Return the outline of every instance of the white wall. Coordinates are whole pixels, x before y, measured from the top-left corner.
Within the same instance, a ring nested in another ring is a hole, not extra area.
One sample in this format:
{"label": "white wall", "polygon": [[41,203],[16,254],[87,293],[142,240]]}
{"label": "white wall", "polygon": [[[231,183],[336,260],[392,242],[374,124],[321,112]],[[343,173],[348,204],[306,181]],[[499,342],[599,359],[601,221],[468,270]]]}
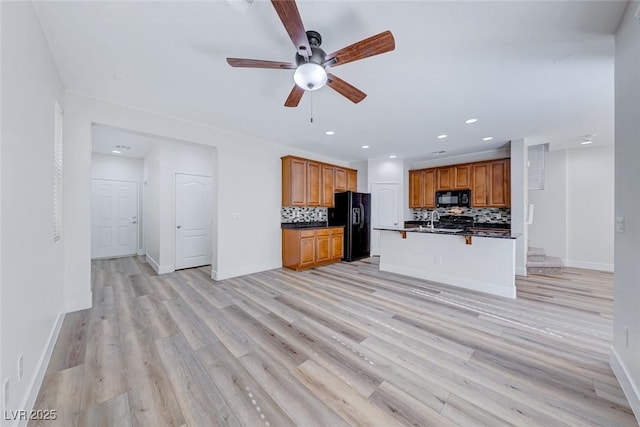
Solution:
{"label": "white wall", "polygon": [[597,147],[571,150],[567,151],[567,265],[569,266],[609,271],[613,271],[614,255],[614,146]]}
{"label": "white wall", "polygon": [[526,209],[528,202],[528,172],[527,168],[528,158],[528,148],[524,139],[520,139],[511,141],[510,151],[511,159],[511,227],[512,233],[520,234],[516,241],[516,275],[526,276],[526,268],[528,232],[528,228],[525,224],[526,216]]}
{"label": "white wall", "polygon": [[146,259],[157,272],[160,268],[160,203],[161,192],[160,181],[161,170],[160,161],[160,146],[154,145],[147,154],[143,162],[143,187],[142,196],[144,208],[144,214],[143,218],[144,224],[144,244]]}
{"label": "white wall", "polygon": [[640,6],[640,2],[634,1],[628,4],[625,15],[616,35],[615,84],[615,216],[625,218],[625,232],[615,234],[615,258],[614,337],[610,361],[613,369],[622,386],[638,420],[640,420],[640,239],[640,192],[638,188],[640,181],[640,169],[637,164],[640,157],[640,145],[638,141],[640,133],[640,122],[637,115],[640,110],[640,24],[633,16]]}
{"label": "white wall", "polygon": [[[32,4],[25,2],[1,2],[2,109],[1,152],[1,185],[2,215],[0,296],[1,306],[1,356],[0,379],[11,381],[6,411],[31,409],[42,380],[57,335],[64,310],[63,297],[63,250],[67,229],[62,230],[62,241],[53,243],[53,206],[54,104],[56,100],[64,108],[64,89],[42,33]],[[24,375],[20,383],[17,378],[17,361],[20,354],[24,354]],[[2,425],[16,424],[6,419],[3,411]]]}
{"label": "white wall", "polygon": [[[281,241],[280,218],[281,194],[281,156],[292,154],[347,167],[346,162],[301,151],[205,126],[73,93],[67,93],[65,135],[67,146],[65,161],[69,167],[65,171],[65,224],[68,230],[65,248],[65,293],[70,307],[85,308],[91,306],[90,275],[90,223],[91,127],[93,123],[184,141],[216,147],[218,158],[214,181],[219,187],[213,191],[217,197],[218,214],[217,233],[218,248],[216,278],[221,279],[281,267]],[[147,251],[154,249],[147,239]]]}
{"label": "white wall", "polygon": [[100,179],[124,181],[132,181],[137,183],[138,193],[138,253],[141,254],[144,247],[144,218],[142,189],[143,167],[143,159],[96,153],[92,153],[91,179]]}
{"label": "white wall", "polygon": [[349,167],[358,170],[357,188],[359,192],[370,192],[368,184],[368,163],[367,159],[362,161],[350,163]]}
{"label": "white wall", "polygon": [[614,146],[590,147],[580,147],[575,149],[550,151],[545,154],[545,190],[529,191],[529,201],[535,205],[533,224],[529,226],[529,246],[544,248],[549,256],[560,257],[566,266],[607,271],[613,271],[614,251],[614,234],[613,227],[614,205]]}
{"label": "white wall", "polygon": [[561,258],[566,266],[567,236],[566,214],[567,210],[566,172],[567,150],[545,152],[545,190],[534,190],[528,192],[530,203],[534,205],[533,223],[528,226],[528,239],[530,247],[544,248],[547,255]]}
{"label": "white wall", "polygon": [[[181,173],[214,177],[215,162],[216,158],[214,149],[209,146],[165,139],[157,138],[152,150],[145,162],[149,165],[144,169],[149,174],[144,176],[144,191],[153,208],[146,209],[147,214],[150,218],[150,226],[145,228],[145,234],[152,244],[151,251],[146,254],[153,267],[160,273],[175,271],[175,174]],[[211,208],[213,218],[217,213],[217,207],[215,203]],[[214,235],[212,241],[214,247],[217,242]],[[215,272],[216,262],[212,263]]]}

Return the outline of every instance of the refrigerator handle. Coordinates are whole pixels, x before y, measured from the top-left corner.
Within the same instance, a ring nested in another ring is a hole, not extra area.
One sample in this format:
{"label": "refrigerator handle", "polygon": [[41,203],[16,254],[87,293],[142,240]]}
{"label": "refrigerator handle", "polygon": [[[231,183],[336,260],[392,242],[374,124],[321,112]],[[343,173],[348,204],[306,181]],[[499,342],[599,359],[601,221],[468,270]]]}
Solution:
{"label": "refrigerator handle", "polygon": [[[364,214],[365,210],[364,206],[361,202],[359,210],[362,216]],[[359,229],[361,230],[365,227],[364,226],[365,221],[361,220]]]}
{"label": "refrigerator handle", "polygon": [[358,208],[353,208],[352,217],[352,223],[353,225],[357,225],[361,224],[361,220],[360,209]]}

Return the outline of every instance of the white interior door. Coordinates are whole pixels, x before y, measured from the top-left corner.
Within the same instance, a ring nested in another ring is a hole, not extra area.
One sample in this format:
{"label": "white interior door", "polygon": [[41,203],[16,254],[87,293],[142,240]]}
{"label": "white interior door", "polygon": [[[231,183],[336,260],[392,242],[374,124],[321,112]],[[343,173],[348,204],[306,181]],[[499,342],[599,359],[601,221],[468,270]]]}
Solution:
{"label": "white interior door", "polygon": [[92,206],[91,210],[92,218],[92,250],[91,254],[92,258],[116,257],[137,254],[138,228],[138,182],[92,179]]}
{"label": "white interior door", "polygon": [[[371,219],[372,227],[399,227],[400,208],[399,183],[373,183],[371,189]],[[372,256],[380,255],[380,231],[372,230],[371,251]]]}
{"label": "white interior door", "polygon": [[188,268],[211,264],[211,238],[212,182],[211,177],[185,174],[176,174],[175,188],[176,202],[175,212],[176,216],[176,269]]}

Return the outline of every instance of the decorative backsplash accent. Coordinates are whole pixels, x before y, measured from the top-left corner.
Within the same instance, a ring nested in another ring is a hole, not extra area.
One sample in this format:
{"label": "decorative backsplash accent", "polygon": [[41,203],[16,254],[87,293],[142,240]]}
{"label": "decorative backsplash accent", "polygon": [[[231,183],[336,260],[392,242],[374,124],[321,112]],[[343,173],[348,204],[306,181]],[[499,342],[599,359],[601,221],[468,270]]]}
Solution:
{"label": "decorative backsplash accent", "polygon": [[288,223],[311,222],[328,221],[328,212],[327,208],[317,207],[281,207],[281,223]]}
{"label": "decorative backsplash accent", "polygon": [[[474,216],[474,222],[478,223],[511,224],[511,210],[508,208],[473,208],[457,207],[455,208],[438,208],[436,209],[439,213],[444,215],[449,214],[472,215]],[[412,209],[412,216],[414,220],[420,220],[429,219],[429,213],[434,209]]]}

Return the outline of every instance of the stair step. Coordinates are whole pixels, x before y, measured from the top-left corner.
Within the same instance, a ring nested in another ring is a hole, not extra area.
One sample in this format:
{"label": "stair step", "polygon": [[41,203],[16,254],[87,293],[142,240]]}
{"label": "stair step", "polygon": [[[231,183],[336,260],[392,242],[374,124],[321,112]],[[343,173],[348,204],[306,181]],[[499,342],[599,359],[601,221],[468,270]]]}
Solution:
{"label": "stair step", "polygon": [[536,275],[557,275],[562,274],[562,269],[563,265],[561,259],[556,257],[543,257],[546,258],[542,261],[536,261],[528,260],[527,265],[527,274]]}
{"label": "stair step", "polygon": [[527,257],[527,262],[544,262],[546,258],[546,256],[544,255],[534,255],[528,254]]}
{"label": "stair step", "polygon": [[535,256],[544,256],[546,253],[545,249],[541,248],[531,247],[529,247],[527,253],[528,255]]}
{"label": "stair step", "polygon": [[563,265],[561,259],[557,257],[553,257],[547,256],[544,261],[528,261],[527,263],[527,267],[562,267]]}

